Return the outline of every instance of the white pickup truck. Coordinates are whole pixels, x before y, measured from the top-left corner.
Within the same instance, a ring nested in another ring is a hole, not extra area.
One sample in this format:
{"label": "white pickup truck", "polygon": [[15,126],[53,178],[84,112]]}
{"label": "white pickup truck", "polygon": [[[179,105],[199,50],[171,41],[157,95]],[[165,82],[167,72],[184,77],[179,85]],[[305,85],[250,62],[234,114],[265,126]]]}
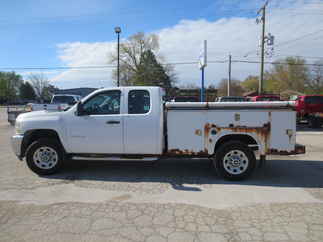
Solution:
{"label": "white pickup truck", "polygon": [[26,157],[27,164],[31,170],[40,175],[46,175],[56,173],[63,165],[65,159],[108,160],[127,159],[154,160],[164,157],[199,157],[212,159],[216,171],[226,179],[235,180],[243,179],[249,176],[255,168],[257,163],[256,154],[262,159],[271,154],[286,155],[305,153],[305,146],[295,144],[296,136],[296,115],[293,109],[293,102],[269,102],[199,103],[163,103],[164,90],[156,87],[121,87],[97,90],[66,111],[60,112],[37,111],[19,115],[16,122],[16,133],[12,138],[12,146],[15,153],[20,159]]}
{"label": "white pickup truck", "polygon": [[53,95],[50,104],[38,104],[30,103],[26,105],[26,109],[30,111],[38,111],[42,110],[55,111],[59,111],[64,110],[73,105],[81,100],[81,98],[79,95],[61,94],[60,94]]}

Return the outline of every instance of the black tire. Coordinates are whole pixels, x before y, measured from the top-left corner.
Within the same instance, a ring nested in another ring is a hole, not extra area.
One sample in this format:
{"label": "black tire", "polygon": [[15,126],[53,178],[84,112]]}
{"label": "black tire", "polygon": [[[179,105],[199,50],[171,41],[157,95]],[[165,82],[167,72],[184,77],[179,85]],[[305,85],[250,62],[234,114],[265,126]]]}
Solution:
{"label": "black tire", "polygon": [[[35,141],[30,145],[29,146],[26,152],[26,161],[29,168],[34,172],[39,175],[48,175],[56,173],[62,168],[64,160],[64,152],[59,142],[54,139],[40,139],[36,141]],[[54,157],[51,164],[51,160],[50,158],[49,161],[45,161],[50,164],[47,168],[44,164],[44,166],[42,166],[42,162],[39,161],[39,159],[34,160],[34,156],[36,152],[44,152],[44,150],[42,151],[42,148],[45,149],[45,152],[49,152],[49,156]],[[53,153],[56,152],[56,155]]]}
{"label": "black tire", "polygon": [[320,128],[322,124],[321,125],[321,120],[319,118],[315,117],[309,117],[308,121],[310,128],[315,128],[313,129],[318,128]]}
{"label": "black tire", "polygon": [[[231,141],[226,143],[225,143],[218,148],[216,152],[213,164],[219,174],[225,179],[233,181],[243,180],[250,176],[254,170],[256,166],[256,159],[253,151],[245,144],[241,142],[237,141]],[[234,161],[228,159],[232,159],[235,158]]]}

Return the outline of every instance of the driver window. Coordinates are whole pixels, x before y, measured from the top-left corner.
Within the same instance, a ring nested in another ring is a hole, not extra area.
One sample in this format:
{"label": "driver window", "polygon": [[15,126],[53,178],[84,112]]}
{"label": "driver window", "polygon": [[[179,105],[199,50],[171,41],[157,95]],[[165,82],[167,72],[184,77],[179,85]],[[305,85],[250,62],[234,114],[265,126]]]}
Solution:
{"label": "driver window", "polygon": [[97,95],[96,95],[90,99],[83,105],[83,109],[87,114],[92,115],[103,115],[116,114],[120,114],[120,92],[119,90],[115,90],[113,91],[109,91],[101,93]]}

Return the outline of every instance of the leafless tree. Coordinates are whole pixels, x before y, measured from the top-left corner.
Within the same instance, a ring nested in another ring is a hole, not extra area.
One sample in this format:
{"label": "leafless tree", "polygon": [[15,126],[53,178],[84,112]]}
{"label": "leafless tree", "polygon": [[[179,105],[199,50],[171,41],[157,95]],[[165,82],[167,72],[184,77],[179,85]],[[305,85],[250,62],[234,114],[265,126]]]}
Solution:
{"label": "leafless tree", "polygon": [[42,101],[48,99],[49,94],[48,92],[49,82],[47,77],[42,73],[36,73],[38,74],[33,73],[29,75],[29,80],[31,84],[34,89],[36,94],[40,99]]}

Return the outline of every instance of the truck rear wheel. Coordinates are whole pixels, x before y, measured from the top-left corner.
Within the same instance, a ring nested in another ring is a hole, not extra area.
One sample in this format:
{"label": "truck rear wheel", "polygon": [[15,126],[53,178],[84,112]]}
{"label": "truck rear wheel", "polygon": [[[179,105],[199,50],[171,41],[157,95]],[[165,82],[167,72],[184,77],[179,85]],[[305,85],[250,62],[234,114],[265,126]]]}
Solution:
{"label": "truck rear wheel", "polygon": [[39,139],[31,144],[28,148],[26,152],[26,161],[29,168],[34,172],[39,175],[47,175],[56,173],[62,166],[64,159],[64,154],[59,143],[53,139]]}
{"label": "truck rear wheel", "polygon": [[236,181],[245,179],[251,175],[256,166],[256,159],[254,153],[248,146],[241,142],[237,141],[232,141],[224,144],[220,146],[216,152],[214,161],[214,165],[216,169],[222,177],[228,180],[232,180]]}
{"label": "truck rear wheel", "polygon": [[308,121],[310,128],[320,128],[322,124],[320,118],[313,116],[312,116],[308,118]]}

